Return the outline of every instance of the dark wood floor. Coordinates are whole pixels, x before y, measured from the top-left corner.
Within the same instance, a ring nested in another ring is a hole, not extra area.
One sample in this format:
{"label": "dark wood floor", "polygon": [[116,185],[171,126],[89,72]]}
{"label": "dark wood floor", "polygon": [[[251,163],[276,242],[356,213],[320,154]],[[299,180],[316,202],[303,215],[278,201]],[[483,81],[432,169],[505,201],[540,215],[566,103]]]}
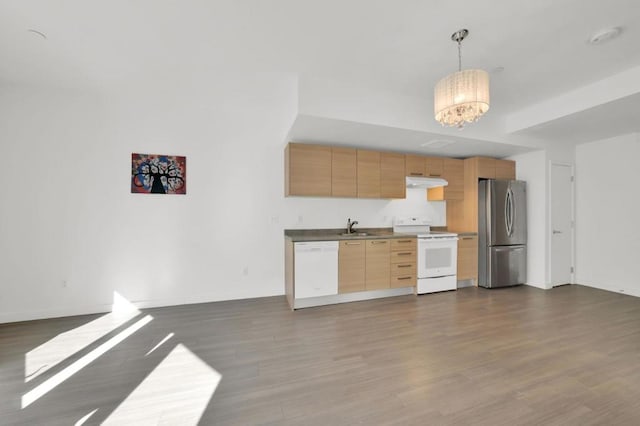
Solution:
{"label": "dark wood floor", "polygon": [[[71,425],[94,411],[85,424],[98,424],[104,421],[179,343],[221,374],[223,378],[201,417],[200,424],[233,425],[453,424],[457,425],[570,424],[640,424],[640,299],[575,285],[544,291],[529,287],[489,290],[473,288],[419,297],[409,296],[290,311],[283,297],[193,305],[148,310],[25,384],[25,354],[65,331],[71,331],[101,316],[86,316],[0,325],[0,424]],[[23,395],[148,313],[154,320],[24,409],[20,409]],[[171,404],[172,392],[168,390],[147,403],[179,411],[181,403]],[[174,336],[145,357],[170,332]]]}

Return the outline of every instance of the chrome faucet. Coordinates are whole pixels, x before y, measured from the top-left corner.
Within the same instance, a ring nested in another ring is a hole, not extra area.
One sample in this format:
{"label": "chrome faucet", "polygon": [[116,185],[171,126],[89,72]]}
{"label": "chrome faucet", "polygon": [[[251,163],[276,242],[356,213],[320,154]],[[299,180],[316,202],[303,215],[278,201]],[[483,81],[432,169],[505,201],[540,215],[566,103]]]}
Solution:
{"label": "chrome faucet", "polygon": [[354,230],[353,228],[357,223],[358,225],[358,221],[354,221],[352,222],[350,218],[348,218],[347,227],[347,234],[351,234],[356,232]]}

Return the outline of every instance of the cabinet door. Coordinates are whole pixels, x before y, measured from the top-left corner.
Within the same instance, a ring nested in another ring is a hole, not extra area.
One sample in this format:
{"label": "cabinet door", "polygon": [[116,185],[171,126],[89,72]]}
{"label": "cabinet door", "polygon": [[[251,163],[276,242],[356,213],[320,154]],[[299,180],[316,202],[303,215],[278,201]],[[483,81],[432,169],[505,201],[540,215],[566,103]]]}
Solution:
{"label": "cabinet door", "polygon": [[365,283],[366,290],[370,290],[390,288],[390,240],[385,240],[379,239],[377,240],[366,240],[366,260]]}
{"label": "cabinet door", "polygon": [[332,147],[332,197],[357,197],[357,153],[356,149]]}
{"label": "cabinet door", "polygon": [[515,161],[507,160],[495,160],[495,179],[508,179],[512,180],[516,178],[516,172]]}
{"label": "cabinet door", "polygon": [[356,241],[341,241],[339,248],[338,275],[338,292],[342,293],[365,291],[365,256],[366,250],[365,248],[366,240],[360,240]]}
{"label": "cabinet door", "polygon": [[406,176],[425,176],[425,157],[423,156],[406,154],[405,157],[405,172]]}
{"label": "cabinet door", "polygon": [[448,185],[444,187],[429,188],[427,191],[427,199],[430,201],[439,201],[464,200],[464,161],[459,159],[443,158],[443,178],[448,181]]}
{"label": "cabinet door", "polygon": [[444,172],[444,165],[442,157],[425,157],[425,176],[432,177],[442,177]]}
{"label": "cabinet door", "polygon": [[458,243],[457,276],[458,280],[474,279],[477,284],[478,266],[478,240],[477,236],[460,236]]}
{"label": "cabinet door", "polygon": [[358,198],[380,198],[380,152],[363,150],[357,150],[357,194]]}
{"label": "cabinet door", "polygon": [[383,198],[405,198],[406,185],[405,176],[405,158],[404,154],[388,153],[385,152],[380,154],[380,196]]}
{"label": "cabinet door", "polygon": [[286,159],[286,195],[327,196],[331,196],[331,147],[325,146],[301,144],[290,143],[287,148]]}
{"label": "cabinet door", "polygon": [[478,157],[475,159],[477,162],[477,178],[496,179],[495,170],[495,159],[493,158],[482,157]]}

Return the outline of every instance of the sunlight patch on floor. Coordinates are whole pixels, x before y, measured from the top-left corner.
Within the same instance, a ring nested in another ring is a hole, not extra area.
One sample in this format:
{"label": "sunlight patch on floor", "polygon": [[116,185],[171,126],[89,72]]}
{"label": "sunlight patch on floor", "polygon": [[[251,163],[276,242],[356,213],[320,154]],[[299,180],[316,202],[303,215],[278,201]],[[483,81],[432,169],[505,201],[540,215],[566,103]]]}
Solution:
{"label": "sunlight patch on floor", "polygon": [[94,414],[99,410],[97,408],[95,409],[84,416],[75,423],[74,426],[81,426]]}
{"label": "sunlight patch on floor", "polygon": [[175,335],[173,334],[175,333],[171,332],[157,344],[145,354],[145,357],[152,353],[153,352],[158,348],[172,337]]}
{"label": "sunlight patch on floor", "polygon": [[154,317],[147,315],[97,347],[54,375],[22,396],[22,408],[25,408],[85,367],[89,364],[150,322]]}
{"label": "sunlight patch on floor", "polygon": [[194,354],[182,344],[178,344],[115,410],[102,424],[120,425],[125,424],[148,425],[166,424],[197,425],[220,381],[222,376]]}
{"label": "sunlight patch on floor", "polygon": [[114,296],[112,312],[74,329],[60,334],[45,343],[30,351],[25,356],[25,383],[39,376],[73,355],[138,315],[140,311],[119,294],[114,292]]}

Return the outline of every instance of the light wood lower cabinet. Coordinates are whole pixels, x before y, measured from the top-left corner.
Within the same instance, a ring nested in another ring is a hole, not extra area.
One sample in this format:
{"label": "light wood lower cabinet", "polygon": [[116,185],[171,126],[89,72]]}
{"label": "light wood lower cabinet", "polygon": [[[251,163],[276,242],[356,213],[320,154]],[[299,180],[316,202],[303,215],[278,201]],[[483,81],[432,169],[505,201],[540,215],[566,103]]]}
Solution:
{"label": "light wood lower cabinet", "polygon": [[457,271],[457,279],[462,280],[473,279],[475,284],[477,285],[478,268],[478,236],[460,236],[458,242]]}
{"label": "light wood lower cabinet", "polygon": [[417,267],[416,254],[417,240],[414,238],[409,238],[405,239],[396,239],[392,240],[390,261],[391,265],[391,278],[390,287],[397,288],[415,286],[417,282]]}
{"label": "light wood lower cabinet", "polygon": [[340,241],[339,247],[338,264],[338,293],[345,293],[363,291],[365,290],[365,259],[366,251],[365,246],[366,240],[360,240],[356,241]]}
{"label": "light wood lower cabinet", "polygon": [[365,286],[366,290],[372,290],[390,288],[390,268],[391,240],[383,239],[377,239],[373,240],[366,240],[366,257]]}

